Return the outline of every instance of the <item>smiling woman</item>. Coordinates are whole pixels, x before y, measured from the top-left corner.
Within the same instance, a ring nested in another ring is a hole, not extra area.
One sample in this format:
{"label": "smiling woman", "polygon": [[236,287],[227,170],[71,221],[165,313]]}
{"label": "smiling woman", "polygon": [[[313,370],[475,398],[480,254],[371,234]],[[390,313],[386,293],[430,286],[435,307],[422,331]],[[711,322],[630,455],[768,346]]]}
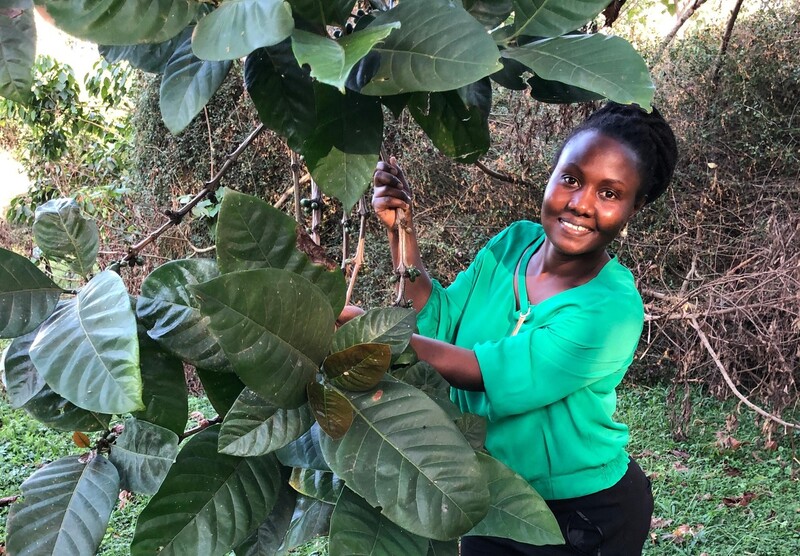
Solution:
{"label": "smiling woman", "polygon": [[415,270],[414,281],[405,285],[405,293],[414,299],[420,333],[411,342],[420,358],[430,363],[452,385],[451,398],[462,410],[488,418],[486,450],[520,474],[546,499],[558,522],[567,545],[538,547],[495,537],[470,536],[462,540],[462,555],[516,554],[521,555],[640,555],[654,504],[647,477],[627,453],[628,427],[614,420],[617,388],[630,364],[643,326],[643,306],[631,274],[606,249],[636,212],[664,192],[672,176],[678,154],[674,135],[657,110],[647,113],[637,107],[608,103],[570,134],[558,154],[544,195],[541,224],[521,220],[491,239],[469,267],[446,289],[427,274],[416,243],[409,186],[395,159],[377,164],[373,205],[388,231],[395,266]]}

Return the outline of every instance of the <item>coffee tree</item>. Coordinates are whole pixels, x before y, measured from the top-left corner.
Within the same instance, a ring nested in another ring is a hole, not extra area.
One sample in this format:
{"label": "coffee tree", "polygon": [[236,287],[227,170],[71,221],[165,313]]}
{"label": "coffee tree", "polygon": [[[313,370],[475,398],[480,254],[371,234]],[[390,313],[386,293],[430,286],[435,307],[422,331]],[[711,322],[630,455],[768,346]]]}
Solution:
{"label": "coffee tree", "polygon": [[[26,480],[8,518],[8,554],[89,554],[97,551],[120,488],[153,496],[137,520],[131,554],[281,554],[317,535],[328,534],[330,554],[457,554],[457,538],[471,534],[503,536],[534,544],[561,543],[560,531],[540,496],[520,477],[483,451],[484,421],[459,411],[448,399],[448,385],[408,347],[416,322],[411,308],[374,309],[336,329],[335,321],[349,294],[343,272],[320,265],[297,247],[306,243],[294,220],[260,199],[227,190],[221,203],[216,230],[216,259],[174,260],[154,269],[133,297],[118,274],[137,262],[138,253],[202,199],[213,195],[224,170],[251,141],[251,135],[188,205],[109,268],[97,268],[98,228],[71,199],[54,199],[37,207],[33,229],[37,246],[61,272],[49,276],[24,256],[0,249],[0,337],[13,339],[2,359],[8,400],[52,428],[69,431],[86,452],[48,464]],[[492,82],[556,103],[605,97],[649,107],[653,88],[643,61],[627,42],[617,37],[576,32],[603,9],[607,0],[417,0],[357,2],[350,0],[39,0],[0,0],[0,94],[23,104],[28,96],[35,41],[34,8],[66,32],[99,44],[104,57],[162,75],[160,104],[165,125],[177,134],[201,111],[237,59],[244,58],[244,81],[264,126],[276,131],[303,160],[313,180],[349,212],[364,194],[380,150],[385,112],[408,111],[441,151],[462,162],[475,162],[488,148]],[[219,417],[188,431],[184,362],[194,366]],[[67,290],[58,284],[62,275],[78,277],[81,287]]]}

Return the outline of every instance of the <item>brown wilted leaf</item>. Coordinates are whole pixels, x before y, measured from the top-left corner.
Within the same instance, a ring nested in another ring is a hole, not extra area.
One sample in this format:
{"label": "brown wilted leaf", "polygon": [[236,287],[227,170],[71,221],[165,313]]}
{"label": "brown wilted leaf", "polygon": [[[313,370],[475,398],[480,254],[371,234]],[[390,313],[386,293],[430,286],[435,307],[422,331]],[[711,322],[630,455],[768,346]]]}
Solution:
{"label": "brown wilted leaf", "polygon": [[723,431],[717,431],[715,435],[717,439],[716,444],[721,450],[735,450],[739,449],[742,443],[732,436],[727,433]]}
{"label": "brown wilted leaf", "polygon": [[730,466],[726,464],[723,468],[724,472],[727,476],[733,477],[737,477],[742,475],[742,471],[740,469]]}
{"label": "brown wilted leaf", "polygon": [[746,507],[754,499],[758,496],[755,493],[747,491],[740,496],[730,497],[724,497],[722,501],[725,506],[730,507],[737,507],[735,506]]}
{"label": "brown wilted leaf", "polygon": [[676,528],[672,532],[661,536],[661,540],[669,540],[679,544],[689,539],[698,535],[703,528],[703,525],[699,524],[697,526],[693,527],[687,524],[683,524]]}
{"label": "brown wilted leaf", "polygon": [[91,444],[91,440],[89,438],[86,434],[82,432],[77,431],[73,433],[72,438],[74,444],[80,448],[90,448]]}
{"label": "brown wilted leaf", "polygon": [[687,459],[691,456],[688,452],[681,450],[674,449],[676,450],[671,450],[669,453],[680,459]]}
{"label": "brown wilted leaf", "polygon": [[773,440],[766,440],[764,444],[764,449],[769,451],[773,451],[777,450],[778,446],[777,442]]}
{"label": "brown wilted leaf", "polygon": [[121,490],[118,496],[119,502],[118,509],[121,510],[125,507],[132,498],[132,492],[125,490]]}
{"label": "brown wilted leaf", "polygon": [[689,468],[681,462],[677,461],[673,463],[673,469],[676,471],[681,472],[685,472],[689,470]]}
{"label": "brown wilted leaf", "polygon": [[672,519],[657,517],[653,516],[651,519],[651,523],[650,528],[653,529],[661,529],[665,528],[669,526],[673,523]]}

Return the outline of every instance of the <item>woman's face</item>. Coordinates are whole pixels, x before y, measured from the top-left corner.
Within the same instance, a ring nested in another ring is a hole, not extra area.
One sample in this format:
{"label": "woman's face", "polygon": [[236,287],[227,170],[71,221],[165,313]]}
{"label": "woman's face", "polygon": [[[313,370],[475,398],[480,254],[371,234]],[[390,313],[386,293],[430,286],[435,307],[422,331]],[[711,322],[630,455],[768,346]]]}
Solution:
{"label": "woman's face", "polygon": [[595,130],[587,130],[573,137],[564,147],[548,182],[542,206],[542,224],[548,239],[560,254],[572,257],[594,256],[603,254],[606,248],[624,227],[630,218],[643,205],[643,200],[637,200],[640,184],[639,160],[635,152],[625,144]]}

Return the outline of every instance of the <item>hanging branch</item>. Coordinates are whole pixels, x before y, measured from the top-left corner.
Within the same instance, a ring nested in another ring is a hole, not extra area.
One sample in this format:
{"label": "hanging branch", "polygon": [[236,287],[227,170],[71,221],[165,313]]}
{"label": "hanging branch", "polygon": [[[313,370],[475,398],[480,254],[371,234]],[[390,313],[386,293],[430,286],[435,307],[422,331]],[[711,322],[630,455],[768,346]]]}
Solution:
{"label": "hanging branch", "polygon": [[119,266],[135,265],[141,251],[157,239],[170,228],[179,224],[185,216],[200,202],[207,197],[212,196],[218,188],[220,181],[237,159],[265,129],[264,124],[260,124],[234,151],[227,155],[224,162],[218,172],[204,184],[204,189],[197,194],[183,207],[177,211],[167,210],[163,213],[170,219],[145,238],[128,249],[127,255],[115,264]]}
{"label": "hanging branch", "polygon": [[496,171],[489,168],[479,161],[475,161],[475,166],[490,177],[509,183],[517,185],[533,186],[533,184],[519,177]]}
{"label": "hanging branch", "polygon": [[734,7],[728,20],[718,56],[717,55],[712,73],[711,83],[712,89],[716,89],[718,85],[718,82],[722,66],[733,30],[736,21],[743,2],[743,0],[738,0]]}
{"label": "hanging branch", "polygon": [[666,35],[655,54],[650,65],[651,69],[656,65],[669,45],[686,22],[707,0],[694,0],[681,13],[673,28]]}
{"label": "hanging branch", "polygon": [[740,399],[745,405],[760,415],[785,427],[795,429],[800,429],[800,425],[787,422],[757,406],[744,396],[736,387],[733,381],[709,341],[699,324],[695,318],[691,318],[688,322],[692,328],[696,331],[703,345],[713,360],[728,386],[736,397]]}
{"label": "hanging branch", "polygon": [[[406,279],[410,278],[412,267],[408,264],[407,257],[407,241],[408,225],[405,210],[399,208],[395,210],[395,223],[398,235],[398,240],[399,262],[394,274],[395,278],[398,282],[398,286],[397,295],[393,305],[400,307],[409,307],[412,301],[405,299],[405,293]],[[388,163],[389,158],[382,144],[380,152],[381,160]]]}
{"label": "hanging branch", "polygon": [[179,436],[179,441],[182,441],[189,437],[202,431],[214,425],[222,422],[222,417],[217,416],[191,429],[187,430]]}
{"label": "hanging branch", "polygon": [[10,505],[14,503],[19,497],[19,495],[14,495],[6,497],[0,498],[0,507],[5,507]]}
{"label": "hanging branch", "polygon": [[311,237],[315,244],[320,245],[319,227],[321,223],[322,211],[323,203],[319,187],[313,179],[311,181],[311,204],[312,212]]}
{"label": "hanging branch", "polygon": [[355,285],[357,277],[364,260],[367,214],[369,213],[367,208],[367,204],[364,197],[360,198],[358,212],[360,220],[358,242],[355,257],[350,261],[353,265],[351,274],[349,280],[345,301],[345,305],[349,305]]}
{"label": "hanging branch", "polygon": [[290,157],[291,161],[290,165],[292,174],[294,199],[294,207],[295,219],[298,223],[302,222],[302,213],[300,201],[301,197],[299,174],[299,163],[297,153],[290,149]]}

